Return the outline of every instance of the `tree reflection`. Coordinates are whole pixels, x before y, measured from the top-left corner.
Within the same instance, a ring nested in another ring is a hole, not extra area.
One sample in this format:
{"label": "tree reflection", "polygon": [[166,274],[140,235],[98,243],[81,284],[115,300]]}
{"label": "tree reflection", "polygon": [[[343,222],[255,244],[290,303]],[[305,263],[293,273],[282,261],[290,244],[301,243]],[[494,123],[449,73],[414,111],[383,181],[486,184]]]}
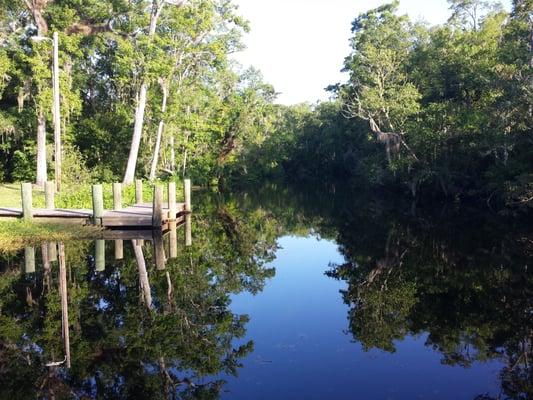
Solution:
{"label": "tree reflection", "polygon": [[395,351],[394,342],[407,336],[428,332],[427,345],[442,353],[442,363],[469,368],[474,362],[498,359],[506,365],[500,374],[502,390],[508,398],[525,399],[533,395],[532,343],[533,337],[533,277],[528,267],[533,248],[525,230],[510,227],[496,218],[477,215],[444,215],[440,217],[407,219],[391,214],[361,224],[361,217],[356,213],[339,227],[337,239],[347,262],[332,268],[326,275],[348,282],[347,289],[342,293],[345,303],[349,305],[349,331],[366,349],[377,348],[391,352]]}
{"label": "tree reflection", "polygon": [[[83,242],[59,244],[59,262],[64,248],[65,269],[60,269],[57,261],[50,261],[47,244],[36,250],[36,268],[24,274],[25,252],[0,259],[0,382],[0,398],[150,398],[217,399],[224,384],[223,374],[237,374],[241,359],[254,349],[252,341],[242,343],[248,316],[233,314],[230,309],[230,295],[242,291],[259,292],[267,279],[274,275],[274,270],[264,265],[274,257],[275,234],[266,234],[257,223],[259,217],[253,213],[245,216],[233,209],[214,200],[189,225],[193,232],[175,232],[183,237],[162,269],[155,267],[164,245],[158,238],[155,249],[149,241],[125,241],[119,259],[115,260],[115,246]],[[61,322],[66,313],[61,301],[67,299],[69,344],[71,369],[62,361],[65,357],[65,334]],[[67,286],[62,288],[62,276]]]}

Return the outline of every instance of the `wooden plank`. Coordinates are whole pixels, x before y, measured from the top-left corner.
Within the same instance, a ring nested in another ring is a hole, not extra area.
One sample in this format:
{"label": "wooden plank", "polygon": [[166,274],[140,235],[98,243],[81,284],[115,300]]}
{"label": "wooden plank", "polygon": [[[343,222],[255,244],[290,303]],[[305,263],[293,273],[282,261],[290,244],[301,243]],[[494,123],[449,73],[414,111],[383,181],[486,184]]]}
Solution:
{"label": "wooden plank", "polygon": [[84,210],[56,209],[34,209],[34,217],[45,218],[51,218],[55,217],[66,218],[92,218],[92,211],[88,210]]}
{"label": "wooden plank", "polygon": [[153,237],[151,229],[137,230],[126,230],[114,229],[112,230],[104,230],[99,237],[105,240],[152,240]]}
{"label": "wooden plank", "polygon": [[5,217],[22,217],[22,210],[19,208],[13,208],[4,207],[0,208],[0,216]]}
{"label": "wooden plank", "polygon": [[[120,227],[131,226],[148,227],[152,226],[153,204],[138,204],[119,210],[105,210],[102,217],[102,225],[110,227]],[[64,223],[85,225],[92,219],[93,215],[92,210],[84,209],[33,209],[33,221],[40,223]],[[0,207],[0,218],[3,220],[14,220],[23,216],[21,208]],[[185,212],[185,203],[176,203],[176,219],[180,220],[183,216]],[[169,209],[165,207],[161,211],[161,226],[165,225],[169,219]]]}

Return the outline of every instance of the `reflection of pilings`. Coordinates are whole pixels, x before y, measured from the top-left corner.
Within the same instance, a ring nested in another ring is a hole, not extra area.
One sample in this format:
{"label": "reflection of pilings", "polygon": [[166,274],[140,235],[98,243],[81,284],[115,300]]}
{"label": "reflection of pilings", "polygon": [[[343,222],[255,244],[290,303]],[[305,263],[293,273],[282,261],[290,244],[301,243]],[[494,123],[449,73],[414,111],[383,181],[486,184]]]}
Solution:
{"label": "reflection of pilings", "polygon": [[25,250],[25,273],[27,274],[36,272],[35,271],[35,248],[33,247],[26,247]]}
{"label": "reflection of pilings", "polygon": [[192,215],[188,213],[185,217],[185,245],[187,246],[191,246],[192,244]]}
{"label": "reflection of pilings", "polygon": [[114,241],[115,245],[115,259],[118,260],[122,260],[123,258],[123,240],[116,240]]}
{"label": "reflection of pilings", "polygon": [[48,249],[49,249],[49,247],[47,243],[43,243],[41,246],[41,250],[43,266],[44,271],[43,278],[43,292],[45,287],[49,287],[50,283],[50,279],[51,267]]}
{"label": "reflection of pilings", "polygon": [[103,240],[96,240],[95,249],[95,269],[98,273],[105,270],[105,241]]}
{"label": "reflection of pilings", "polygon": [[151,293],[145,261],[143,253],[142,248],[136,241],[132,241],[133,246],[136,259],[138,265],[139,275],[139,279],[143,297],[146,306],[149,310],[152,305],[152,300]]}
{"label": "reflection of pilings", "polygon": [[177,238],[177,223],[174,221],[170,221],[169,224],[169,258],[176,258],[177,256],[178,249]]}
{"label": "reflection of pilings", "polygon": [[57,257],[57,243],[55,242],[49,242],[48,245],[48,257],[50,262],[55,262],[58,260]]}
{"label": "reflection of pilings", "polygon": [[63,243],[59,243],[59,273],[60,295],[61,299],[62,321],[62,333],[64,345],[66,367],[71,368],[70,346],[69,329],[68,307],[67,286],[67,280],[65,258],[65,248]]}

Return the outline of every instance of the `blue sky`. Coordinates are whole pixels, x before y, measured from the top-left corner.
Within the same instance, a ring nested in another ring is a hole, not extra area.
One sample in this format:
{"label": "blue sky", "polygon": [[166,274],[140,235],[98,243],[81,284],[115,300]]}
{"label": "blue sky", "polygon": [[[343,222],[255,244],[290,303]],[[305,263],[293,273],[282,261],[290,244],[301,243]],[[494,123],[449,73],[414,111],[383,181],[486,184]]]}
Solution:
{"label": "blue sky", "polygon": [[[340,72],[344,58],[350,51],[348,43],[351,23],[358,14],[387,2],[376,0],[363,1],[352,0],[234,0],[239,6],[239,13],[250,21],[252,31],[243,38],[248,49],[235,55],[236,60],[246,67],[252,65],[261,70],[266,81],[272,84],[280,94],[277,102],[285,104],[308,102],[327,99],[327,95],[322,88],[345,79]],[[414,20],[423,20],[431,24],[444,23],[450,15],[447,0],[400,0],[400,11],[407,14]],[[503,1],[505,8],[510,9],[510,0]]]}

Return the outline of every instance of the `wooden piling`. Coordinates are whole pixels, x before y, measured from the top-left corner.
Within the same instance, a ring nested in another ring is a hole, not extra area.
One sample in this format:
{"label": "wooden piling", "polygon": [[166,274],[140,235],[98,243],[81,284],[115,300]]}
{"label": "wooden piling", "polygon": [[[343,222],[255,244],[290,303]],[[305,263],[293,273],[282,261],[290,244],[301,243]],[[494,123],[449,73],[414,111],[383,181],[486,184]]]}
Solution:
{"label": "wooden piling", "polygon": [[55,209],[55,195],[56,189],[55,182],[53,181],[46,181],[45,184],[45,205],[46,209]]}
{"label": "wooden piling", "polygon": [[191,246],[192,244],[192,215],[188,213],[185,217],[185,245],[187,246]]}
{"label": "wooden piling", "polygon": [[156,268],[158,270],[164,270],[166,262],[166,257],[164,249],[164,245],[163,238],[161,230],[153,230],[154,248],[154,253]]}
{"label": "wooden piling", "polygon": [[120,183],[113,183],[113,206],[114,210],[122,210],[122,184]]}
{"label": "wooden piling", "polygon": [[23,219],[26,221],[31,221],[33,217],[32,196],[32,183],[21,183],[21,189],[22,207]]}
{"label": "wooden piling", "polygon": [[104,212],[103,197],[103,190],[102,185],[98,184],[92,186],[92,192],[93,214],[93,224],[97,225],[101,225],[101,220],[103,216]]}
{"label": "wooden piling", "polygon": [[161,185],[154,185],[153,204],[152,223],[152,227],[160,229],[162,226],[162,213],[163,193],[163,189]]}
{"label": "wooden piling", "polygon": [[143,203],[143,187],[142,180],[138,179],[136,180],[135,181],[135,200],[136,204],[140,204]]}
{"label": "wooden piling", "polygon": [[33,247],[25,247],[25,273],[27,274],[36,272],[35,271],[35,248]]}
{"label": "wooden piling", "polygon": [[95,269],[98,273],[105,270],[105,240],[96,240],[95,247]]}
{"label": "wooden piling", "polygon": [[184,182],[184,193],[185,211],[190,213],[192,209],[191,204],[191,183],[190,179],[185,179]]}
{"label": "wooden piling", "polygon": [[176,258],[177,256],[178,251],[177,238],[177,225],[176,221],[170,221],[169,224],[169,258]]}
{"label": "wooden piling", "polygon": [[169,220],[174,221],[176,218],[177,211],[176,202],[176,183],[174,182],[169,182],[168,185],[168,202],[169,216]]}

